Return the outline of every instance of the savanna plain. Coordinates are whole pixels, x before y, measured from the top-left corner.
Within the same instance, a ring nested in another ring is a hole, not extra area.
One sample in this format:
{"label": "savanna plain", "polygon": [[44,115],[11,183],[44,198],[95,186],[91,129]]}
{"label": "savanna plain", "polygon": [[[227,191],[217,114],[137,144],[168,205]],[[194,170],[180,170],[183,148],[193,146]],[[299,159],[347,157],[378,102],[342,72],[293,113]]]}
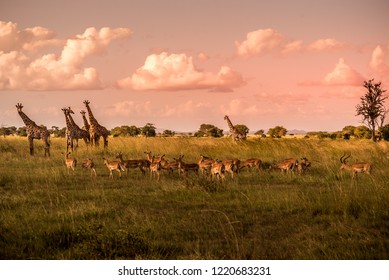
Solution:
{"label": "savanna plain", "polygon": [[[45,158],[42,142],[35,140],[35,155],[30,157],[27,138],[9,136],[0,140],[0,255],[2,259],[276,259],[389,259],[389,142],[374,143],[368,140],[270,139],[249,138],[245,143],[233,144],[231,138],[160,137],[152,138],[109,138],[109,147],[87,147],[82,141],[71,155],[78,160],[75,174],[67,173],[64,156],[66,139],[51,137],[51,158]],[[243,170],[232,179],[227,173],[224,181],[212,180],[201,175],[189,174],[185,177],[163,172],[159,181],[134,169],[126,176],[109,178],[109,172],[103,164],[103,157],[113,160],[118,152],[122,152],[124,159],[145,159],[144,150],[163,155],[171,161],[183,153],[185,163],[198,162],[200,154],[219,159],[241,159],[258,158],[269,165],[291,157],[307,157],[313,165],[303,174],[281,174],[280,170],[264,169],[260,173],[255,170]],[[367,161],[373,164],[372,174],[359,174],[355,181],[348,170],[340,170],[340,158],[344,153],[351,154],[348,163]],[[81,161],[88,157],[92,158],[96,165],[97,177],[91,176],[90,170],[81,169]]]}

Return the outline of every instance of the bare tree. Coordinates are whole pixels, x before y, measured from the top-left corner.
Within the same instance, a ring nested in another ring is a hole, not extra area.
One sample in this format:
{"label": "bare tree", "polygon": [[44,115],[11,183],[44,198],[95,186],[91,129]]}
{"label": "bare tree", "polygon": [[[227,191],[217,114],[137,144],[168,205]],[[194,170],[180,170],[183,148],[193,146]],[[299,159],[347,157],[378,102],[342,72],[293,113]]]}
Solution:
{"label": "bare tree", "polygon": [[381,82],[377,83],[373,83],[374,79],[370,79],[372,80],[364,81],[364,86],[367,90],[364,96],[361,97],[361,103],[356,106],[357,115],[361,115],[363,118],[363,122],[371,129],[372,133],[372,140],[375,141],[377,140],[376,135],[376,130],[383,126],[385,118],[388,112],[384,105],[385,100],[389,97],[383,95],[386,90],[381,90]]}

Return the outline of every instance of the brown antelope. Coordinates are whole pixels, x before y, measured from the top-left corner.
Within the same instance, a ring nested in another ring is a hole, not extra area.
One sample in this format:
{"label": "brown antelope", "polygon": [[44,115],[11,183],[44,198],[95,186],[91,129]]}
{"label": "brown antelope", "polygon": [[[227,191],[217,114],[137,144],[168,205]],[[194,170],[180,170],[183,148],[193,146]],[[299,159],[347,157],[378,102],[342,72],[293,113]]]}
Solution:
{"label": "brown antelope", "polygon": [[225,172],[225,167],[222,161],[216,160],[212,162],[211,169],[211,173],[212,179],[213,181],[215,177],[217,177],[219,181],[221,178],[222,182],[225,178],[224,174]]}
{"label": "brown antelope", "polygon": [[115,158],[120,160],[122,166],[125,168],[126,172],[126,176],[128,176],[129,171],[130,167],[132,169],[139,168],[143,175],[145,174],[145,169],[149,167],[150,163],[148,160],[140,159],[141,160],[136,159],[130,160],[125,160],[124,161],[122,152],[118,152]]}
{"label": "brown antelope", "polygon": [[74,175],[75,173],[75,169],[77,162],[78,161],[74,158],[70,158],[69,155],[72,153],[70,152],[66,152],[65,157],[65,161],[67,169],[67,173],[69,174],[69,172],[70,168],[73,172]]}
{"label": "brown antelope", "polygon": [[231,175],[232,179],[234,177],[234,173],[238,173],[240,168],[240,160],[238,159],[234,159],[232,160],[223,160],[222,163],[224,164],[225,168],[225,172],[227,172]]}
{"label": "brown antelope", "polygon": [[214,160],[208,157],[201,155],[200,154],[200,159],[198,163],[199,167],[199,171],[200,170],[202,175],[203,175],[211,171],[212,165],[214,161]]}
{"label": "brown antelope", "polygon": [[290,172],[294,171],[294,169],[297,165],[298,167],[298,160],[293,158],[288,158],[277,164],[274,167],[281,170],[281,172],[289,173]]}
{"label": "brown antelope", "polygon": [[119,174],[119,178],[121,178],[121,171],[125,171],[124,167],[122,166],[120,161],[110,161],[107,159],[103,158],[105,166],[106,166],[110,173],[109,177],[113,179],[113,172],[111,171],[116,170]]}
{"label": "brown antelope", "polygon": [[302,157],[300,161],[299,163],[298,161],[297,169],[298,167],[298,172],[300,175],[304,173],[311,165],[311,163],[306,157]]}
{"label": "brown antelope", "polygon": [[84,160],[83,159],[82,166],[83,168],[90,169],[91,171],[91,175],[93,175],[93,173],[96,178],[96,171],[94,167],[95,166],[93,160],[89,158],[88,158]]}
{"label": "brown antelope", "polygon": [[249,168],[247,169],[256,168],[260,174],[261,171],[262,169],[262,161],[260,159],[252,158],[250,159],[248,159],[242,162],[241,161],[240,168],[238,169]]}
{"label": "brown antelope", "polygon": [[153,178],[153,176],[154,172],[157,176],[157,181],[159,181],[160,177],[161,161],[157,157],[153,156],[152,156],[150,160],[150,177]]}
{"label": "brown antelope", "polygon": [[350,153],[347,157],[345,153],[340,159],[341,165],[340,170],[345,169],[351,171],[353,174],[352,178],[355,179],[357,178],[357,173],[366,173],[370,175],[371,173],[372,168],[372,164],[370,163],[361,163],[347,164],[346,160],[352,155]]}
{"label": "brown antelope", "polygon": [[[173,164],[170,164],[169,166],[169,162],[165,159],[164,158],[165,155],[161,155],[163,156],[154,156],[153,155],[155,163],[157,161],[161,162],[160,163],[160,168],[168,171],[168,173],[171,173],[174,168]],[[151,162],[152,157],[151,152],[152,151],[147,152],[145,151],[146,156],[147,160]],[[176,165],[175,169],[179,168]]]}
{"label": "brown antelope", "polygon": [[184,176],[190,171],[191,171],[195,172],[196,176],[198,173],[199,167],[198,163],[186,163],[182,161],[182,159],[184,156],[185,155],[181,155],[176,159],[175,157],[174,159],[177,163],[178,165],[179,173],[181,173],[181,171]]}

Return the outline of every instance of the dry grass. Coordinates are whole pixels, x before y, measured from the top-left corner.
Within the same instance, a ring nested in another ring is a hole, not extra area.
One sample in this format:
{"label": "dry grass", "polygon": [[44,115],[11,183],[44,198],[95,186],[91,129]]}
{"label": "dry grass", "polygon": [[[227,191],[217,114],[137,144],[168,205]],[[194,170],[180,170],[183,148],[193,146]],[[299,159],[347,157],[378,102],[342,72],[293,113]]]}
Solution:
{"label": "dry grass", "polygon": [[[389,174],[388,143],[383,142],[298,139],[252,139],[241,145],[232,145],[231,139],[185,138],[109,138],[109,149],[85,147],[81,142],[79,149],[72,154],[79,162],[90,156],[96,163],[97,178],[91,177],[89,171],[77,166],[75,175],[68,175],[62,153],[66,144],[63,139],[52,139],[51,158],[44,158],[43,143],[36,142],[36,156],[30,157],[26,138],[9,137],[0,140],[0,250],[2,258],[11,259],[271,259],[389,259]],[[302,176],[291,174],[287,175],[274,171],[254,172],[244,171],[233,179],[228,178],[224,183],[217,182],[192,174],[186,178],[163,173],[159,182],[142,175],[139,170],[131,170],[129,177],[110,179],[108,170],[104,167],[102,157],[114,159],[117,152],[122,151],[125,159],[143,158],[146,150],[165,155],[170,160],[183,153],[187,162],[197,162],[200,154],[220,159],[236,158],[243,159],[257,157],[268,163],[276,162],[288,157],[306,157],[312,161],[312,169]],[[339,158],[345,152],[353,154],[349,161],[371,161],[374,165],[373,176],[361,174],[357,181],[353,181],[349,172],[339,170]]]}

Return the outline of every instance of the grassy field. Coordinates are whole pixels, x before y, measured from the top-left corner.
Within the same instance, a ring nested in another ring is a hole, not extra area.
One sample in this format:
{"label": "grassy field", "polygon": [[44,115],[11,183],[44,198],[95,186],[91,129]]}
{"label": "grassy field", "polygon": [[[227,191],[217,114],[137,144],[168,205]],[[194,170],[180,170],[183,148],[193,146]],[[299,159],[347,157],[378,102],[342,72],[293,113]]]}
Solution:
{"label": "grassy field", "polygon": [[[92,177],[78,165],[75,175],[67,174],[63,156],[65,139],[51,138],[51,158],[45,158],[42,142],[35,141],[36,156],[30,157],[26,138],[9,137],[0,139],[0,255],[2,259],[389,259],[389,144],[384,142],[305,139],[251,139],[242,145],[234,145],[229,138],[214,139],[204,138],[109,138],[109,149],[87,147],[81,142],[78,150],[73,153],[79,163],[86,157],[92,157],[97,165],[97,178]],[[220,159],[257,157],[268,163],[276,162],[289,157],[307,157],[312,163],[312,167],[305,175],[282,174],[277,170],[260,173],[244,171],[233,179],[227,177],[224,183],[193,175],[184,178],[163,173],[159,182],[141,174],[138,170],[131,170],[128,177],[110,179],[108,170],[103,165],[102,156],[113,160],[117,152],[122,151],[125,158],[143,158],[146,150],[166,155],[167,160],[184,153],[186,162],[197,162],[201,154]],[[353,154],[348,162],[369,161],[375,165],[372,176],[361,174],[357,180],[352,180],[350,172],[340,169],[339,157],[345,152]]]}

